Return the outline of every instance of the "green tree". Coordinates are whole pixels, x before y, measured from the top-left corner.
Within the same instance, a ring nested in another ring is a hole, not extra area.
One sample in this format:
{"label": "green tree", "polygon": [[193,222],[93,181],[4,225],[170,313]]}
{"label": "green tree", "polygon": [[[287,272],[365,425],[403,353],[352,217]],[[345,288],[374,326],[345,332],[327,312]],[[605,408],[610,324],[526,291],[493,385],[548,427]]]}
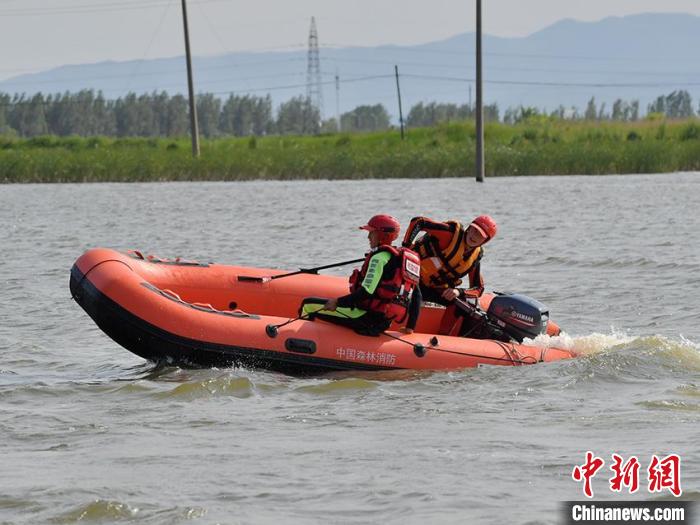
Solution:
{"label": "green tree", "polygon": [[188,102],[183,95],[178,94],[169,99],[166,110],[166,124],[165,132],[166,136],[187,136],[189,129]]}
{"label": "green tree", "polygon": [[170,98],[166,92],[164,91],[159,93],[155,92],[152,93],[150,103],[152,107],[153,117],[153,134],[161,137],[168,136],[169,121],[168,116],[168,107]]}
{"label": "green tree", "polygon": [[138,125],[140,119],[137,98],[135,93],[129,93],[123,98],[118,98],[115,102],[114,108],[116,128],[116,134],[121,137],[137,135]]}
{"label": "green tree", "polygon": [[359,106],[352,110],[341,115],[341,126],[344,131],[372,131],[385,130],[390,127],[390,117],[385,107],[381,104],[371,106],[365,105]]}
{"label": "green tree", "polygon": [[95,109],[95,95],[93,90],[81,90],[72,97],[71,115],[73,116],[73,125],[70,133],[85,136],[93,136],[99,134],[99,125]]}
{"label": "green tree", "polygon": [[639,102],[640,101],[636,100],[630,104],[630,108],[629,115],[626,120],[632,121],[636,121],[639,120]]}
{"label": "green tree", "polygon": [[158,132],[157,127],[157,117],[154,111],[153,102],[153,96],[148,94],[142,94],[137,99],[136,104],[137,110],[136,135],[144,137],[152,136],[156,136]]}
{"label": "green tree", "polygon": [[655,113],[666,114],[666,96],[658,96],[655,101],[648,105],[647,109],[647,113]]}
{"label": "green tree", "polygon": [[212,94],[206,93],[204,94],[199,94],[196,99],[197,112],[198,122],[200,133],[206,137],[215,137],[219,135],[219,124],[221,109],[221,101]]}
{"label": "green tree", "polygon": [[223,105],[220,117],[220,128],[222,133],[240,136],[254,135],[258,136],[267,134],[273,129],[272,110],[272,103],[269,95],[264,98],[252,96],[238,96],[230,95]]}
{"label": "green tree", "polygon": [[253,111],[253,131],[255,135],[265,135],[274,132],[274,125],[271,96],[269,94],[265,97],[255,99]]}
{"label": "green tree", "polygon": [[605,109],[606,105],[604,101],[600,106],[599,110],[598,111],[598,115],[597,119],[600,120],[604,120],[608,117],[605,111]]}
{"label": "green tree", "polygon": [[[438,123],[454,121],[462,121],[474,118],[475,114],[474,109],[467,104],[459,106],[453,103],[438,103],[434,102],[426,103],[420,102],[412,107],[406,120],[407,124],[412,127],[417,127],[432,126]],[[484,117],[485,121],[499,121],[499,109],[496,103],[484,106]]]}
{"label": "green tree", "polygon": [[692,97],[688,92],[684,90],[676,91],[667,96],[667,115],[671,118],[688,118],[694,116],[694,113],[692,107]]}
{"label": "green tree", "polygon": [[633,121],[638,119],[639,101],[634,101],[630,103],[617,98],[613,104],[610,118],[615,121]]}
{"label": "green tree", "polygon": [[30,137],[47,134],[48,128],[46,120],[44,104],[45,104],[44,98],[41,93],[37,93],[30,99],[25,98],[25,94],[19,95],[15,95],[11,103],[12,108],[8,115],[8,121],[11,127],[15,129],[21,137]]}
{"label": "green tree", "polygon": [[596,120],[598,115],[597,109],[596,108],[595,97],[592,97],[589,101],[587,105],[586,110],[584,114],[584,120]]}
{"label": "green tree", "polygon": [[492,104],[484,105],[483,109],[484,119],[485,122],[498,122],[500,113],[499,108],[497,102]]}
{"label": "green tree", "polygon": [[658,96],[656,100],[648,106],[648,113],[660,113],[665,115],[670,118],[688,118],[694,116],[694,112],[692,108],[692,99],[689,93],[683,89],[679,91],[674,91],[668,95],[664,95]]}
{"label": "green tree", "polygon": [[613,121],[620,121],[624,120],[624,102],[620,99],[616,99],[613,104],[611,114],[610,116]]}
{"label": "green tree", "polygon": [[338,123],[337,119],[334,117],[322,121],[320,133],[339,133]]}
{"label": "green tree", "polygon": [[521,122],[526,121],[531,118],[536,117],[540,115],[540,111],[534,107],[529,107],[519,106],[516,108],[508,108],[504,114],[504,123],[509,124],[516,124]]}
{"label": "green tree", "polygon": [[0,134],[10,133],[11,128],[10,127],[7,120],[7,114],[10,108],[11,103],[11,99],[10,94],[0,93]]}
{"label": "green tree", "polygon": [[566,116],[566,109],[563,105],[559,105],[557,108],[550,113],[550,116],[558,119],[563,120]]}
{"label": "green tree", "polygon": [[[459,106],[453,103],[440,103],[432,102],[425,104],[421,102],[412,107],[407,118],[407,124],[412,127],[431,126],[441,122],[445,122],[463,120],[473,117],[473,111],[467,104]],[[485,114],[489,110],[485,108]]]}
{"label": "green tree", "polygon": [[278,112],[276,123],[276,132],[280,134],[318,134],[320,131],[320,115],[318,110],[306,97],[298,96],[280,105]]}
{"label": "green tree", "polygon": [[100,90],[94,100],[93,109],[95,124],[95,129],[94,134],[100,135],[111,136],[115,135],[116,131],[116,122],[114,112],[114,107],[113,103],[105,99],[103,94]]}

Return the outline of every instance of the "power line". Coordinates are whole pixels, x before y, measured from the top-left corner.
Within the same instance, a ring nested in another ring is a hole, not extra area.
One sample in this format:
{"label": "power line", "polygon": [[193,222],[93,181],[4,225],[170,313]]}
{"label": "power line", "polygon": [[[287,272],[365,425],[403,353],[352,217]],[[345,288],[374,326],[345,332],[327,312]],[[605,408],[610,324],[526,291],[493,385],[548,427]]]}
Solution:
{"label": "power line", "polygon": [[[624,75],[634,75],[650,77],[666,77],[671,76],[686,77],[700,75],[700,72],[678,72],[670,71],[660,72],[656,71],[652,72],[621,70],[612,71],[603,70],[554,69],[550,68],[488,67],[492,71],[520,71],[554,73],[577,73],[591,75],[615,74]],[[203,71],[251,67],[277,63],[287,63],[291,61],[297,61],[308,60],[302,56],[292,56],[282,59],[258,60],[216,65],[207,65],[198,66],[198,70]],[[181,64],[174,64],[173,67],[160,68],[143,73],[104,75],[72,76],[70,81],[83,80],[95,80],[142,76],[154,76],[159,74],[178,72],[181,68]],[[433,67],[458,69],[461,65],[455,64],[416,62],[404,62],[398,61],[399,66]],[[325,61],[376,64],[393,66],[395,62],[367,59],[327,59]],[[60,80],[40,80],[29,79],[16,81],[8,80],[1,83],[12,85],[26,85],[60,83]],[[566,83],[584,86],[601,83],[581,84],[577,83]],[[332,76],[335,74],[328,72],[320,73],[326,76]],[[692,80],[685,82],[692,84]],[[251,50],[250,53],[256,52]]]}
{"label": "power line", "polygon": [[218,41],[222,48],[229,53],[231,53],[227,46],[224,42],[219,33],[215,28],[206,12],[202,7],[200,3],[193,2],[197,7],[200,13],[204,19],[208,26],[211,32],[215,37]]}
{"label": "power line", "polygon": [[[669,85],[687,87],[700,86],[700,82],[687,82],[677,83],[679,82],[665,83],[583,83],[561,82],[524,81],[502,80],[486,80],[483,82],[491,84],[514,85],[546,86],[553,87],[580,87],[603,88],[631,87],[648,88],[661,88],[671,86]],[[440,77],[424,75],[411,74],[407,74],[403,76],[419,79],[436,80],[462,82],[474,82],[474,78],[446,77]]]}
{"label": "power line", "polygon": [[[571,55],[536,53],[515,53],[483,52],[484,56],[497,56],[509,58],[535,58],[565,60],[627,61],[649,62],[649,57],[629,56],[625,57],[621,56],[601,56]],[[385,52],[402,52],[456,55],[463,56],[466,58],[471,58],[471,51],[467,49],[443,48],[425,48],[426,44],[399,47],[398,46],[386,47],[379,46],[371,48],[373,54]],[[357,45],[349,45],[331,44],[325,43],[320,46],[334,49],[357,48]],[[676,60],[680,60],[685,62],[685,59],[675,59],[672,57],[662,57],[665,62]]]}
{"label": "power line", "polygon": [[[560,87],[652,87],[675,86],[694,86],[699,84],[695,81],[643,82],[638,83],[622,82],[572,82],[500,80],[487,80],[487,82],[496,84],[503,83]],[[28,79],[14,81],[10,80],[2,82],[6,87],[13,86],[32,86],[48,84],[74,83],[78,80],[84,81],[144,77],[153,77],[161,74],[174,73],[180,70],[180,65],[176,68],[164,68],[158,71],[138,72],[130,74],[98,75],[72,77],[68,79],[44,79],[40,80]],[[207,71],[221,69],[233,69],[277,63],[285,63],[306,60],[302,57],[291,57],[287,59],[197,67],[201,71]],[[301,72],[297,73],[274,74],[242,77],[234,76],[222,78],[205,84],[254,80],[265,78],[290,77],[304,74]],[[473,82],[474,78],[468,78],[445,76],[436,76],[407,73],[403,76],[432,80],[466,82]],[[684,76],[691,76],[696,74],[670,73],[646,74],[642,72],[620,71],[624,75],[637,75],[653,77]],[[577,71],[555,70],[544,70],[524,68],[513,69],[514,70],[555,72],[567,72],[574,73]],[[603,74],[595,71],[582,71],[581,74]],[[335,74],[328,72],[321,72],[322,76],[331,77]],[[494,68],[494,70],[512,70],[508,68]],[[406,65],[400,61],[398,65]]]}
{"label": "power line", "polygon": [[[114,3],[107,3],[96,5],[90,4],[55,7],[27,8],[5,9],[0,10],[0,17],[40,16],[51,15],[76,14],[100,12],[126,11],[147,9],[163,7],[167,4],[167,0],[139,1],[128,0],[124,2]],[[193,4],[220,2],[225,2],[229,0],[199,0]]]}
{"label": "power line", "polygon": [[154,32],[140,61],[137,62],[134,69],[127,79],[126,90],[128,91],[131,85],[131,83],[134,74],[137,74],[140,70],[141,66],[148,55],[155,40],[162,27],[170,7],[172,3],[172,0],[168,0],[168,1]]}
{"label": "power line", "polygon": [[[621,70],[617,68],[613,70],[591,70],[551,68],[511,67],[505,67],[489,66],[488,71],[522,71],[535,72],[558,73],[602,74],[638,75],[645,76],[687,76],[700,75],[700,72],[657,71]],[[356,59],[346,58],[327,58],[327,62],[334,62],[367,63],[391,66],[398,64],[401,66],[408,66],[438,68],[461,69],[465,66],[473,66],[473,64],[465,63],[461,63],[411,62],[388,60]]]}
{"label": "power line", "polygon": [[[263,87],[241,90],[234,90],[238,93],[247,93],[254,92],[278,90],[295,89],[306,88],[306,83],[302,84],[281,85],[268,87]],[[352,83],[385,78],[393,78],[393,75],[373,75],[369,76],[358,77],[340,80],[340,83]],[[321,81],[319,85],[335,85],[335,80]],[[230,93],[233,91],[226,91],[222,92],[217,92],[211,93],[217,95]]]}
{"label": "power line", "polygon": [[[2,83],[13,85],[23,85],[46,84],[72,82],[79,80],[101,80],[125,78],[129,75],[125,74],[117,74],[113,75],[78,76],[72,76],[68,79],[62,80],[53,80],[49,79],[39,80],[34,80],[30,79],[19,81],[6,81]],[[272,60],[265,62],[257,62],[196,67],[200,71],[204,71],[220,69],[234,69],[239,67],[254,66],[276,63],[287,63],[291,61],[300,61],[305,60],[303,57],[277,60]],[[164,73],[175,73],[181,71],[181,64],[177,67],[169,68],[156,71],[151,71],[130,75],[134,76],[148,77],[157,76]],[[290,74],[281,74],[277,74],[263,75],[254,77],[240,78],[244,80],[285,76],[290,76]],[[329,77],[330,73],[321,73]],[[302,73],[294,73],[293,75],[304,74]],[[181,57],[183,61],[185,57]]]}
{"label": "power line", "polygon": [[[208,92],[205,94],[218,95],[244,94],[248,93],[274,91],[280,90],[299,89],[306,87],[306,83],[301,83],[297,84],[292,84],[271,86],[247,89]],[[341,80],[340,83],[352,83],[384,78],[393,78],[393,75],[374,75],[370,76],[357,77]],[[23,105],[32,104],[31,100],[26,99],[13,103],[8,103],[0,104],[2,106],[6,106],[16,104]],[[322,85],[335,85],[335,80],[321,82]]]}
{"label": "power line", "polygon": [[[491,79],[483,82],[494,85],[503,85],[526,86],[582,88],[667,88],[693,87],[700,86],[700,82],[644,82],[638,83],[624,82],[616,83],[594,82],[561,82]],[[256,87],[247,89],[235,89],[222,92],[216,92],[212,94],[238,92],[246,93],[251,92],[271,91],[302,88],[306,88],[308,84],[287,84]],[[475,78],[423,75],[406,73],[403,77],[423,80],[443,82],[473,83]],[[343,78],[340,82],[344,84],[378,79],[393,78],[392,74],[378,74],[376,75],[366,75],[358,77]],[[235,80],[251,80],[270,77],[264,75],[256,77],[239,78]],[[321,81],[319,85],[335,85],[335,79],[326,81]],[[221,83],[226,80],[219,80],[210,82],[203,82],[199,85],[205,85]],[[299,76],[300,72],[285,76]],[[274,79],[285,75],[273,75]]]}

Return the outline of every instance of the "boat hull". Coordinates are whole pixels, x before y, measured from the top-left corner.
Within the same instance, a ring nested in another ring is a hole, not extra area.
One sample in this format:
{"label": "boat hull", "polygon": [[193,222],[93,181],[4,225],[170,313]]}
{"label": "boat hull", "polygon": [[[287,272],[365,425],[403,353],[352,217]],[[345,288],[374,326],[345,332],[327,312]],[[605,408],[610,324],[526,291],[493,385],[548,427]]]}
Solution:
{"label": "boat hull", "polygon": [[416,334],[406,335],[391,330],[377,337],[362,336],[346,328],[321,321],[299,320],[281,327],[272,338],[267,326],[281,324],[295,316],[301,299],[306,296],[334,297],[347,292],[347,282],[339,277],[303,274],[276,280],[268,280],[282,271],[143,257],[138,251],[127,254],[105,249],[93,249],[78,258],[71,271],[70,287],[73,297],[103,331],[122,347],[147,360],[187,367],[238,366],[262,368],[294,374],[314,374],[342,370],[392,370],[401,369],[434,370],[457,369],[482,365],[523,365],[574,357],[567,349],[546,348],[488,340],[460,338],[436,334],[444,309],[423,307]]}

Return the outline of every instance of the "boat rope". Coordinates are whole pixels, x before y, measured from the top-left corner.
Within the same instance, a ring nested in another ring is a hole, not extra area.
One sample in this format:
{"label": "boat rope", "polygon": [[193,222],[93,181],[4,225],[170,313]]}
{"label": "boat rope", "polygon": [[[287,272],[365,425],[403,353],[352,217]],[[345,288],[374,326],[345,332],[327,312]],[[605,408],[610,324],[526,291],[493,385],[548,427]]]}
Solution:
{"label": "boat rope", "polygon": [[[528,356],[521,356],[515,348],[515,345],[512,345],[512,349],[517,357],[516,359],[509,353],[507,344],[499,341],[495,341],[504,351],[507,358],[493,357],[459,351],[451,350],[438,346],[438,341],[437,337],[433,337],[427,346],[420,342],[413,343],[402,338],[391,334],[383,330],[380,334],[403,343],[412,347],[415,354],[419,357],[424,357],[428,350],[481,359],[486,359],[494,361],[502,361],[513,365],[517,364],[521,365],[528,364],[532,364],[538,362],[535,358]],[[348,318],[351,318],[341,312],[337,312]],[[530,359],[530,361],[525,360]]]}
{"label": "boat rope", "polygon": [[[537,360],[528,356],[525,356],[521,359],[514,359],[506,350],[507,346],[504,351],[508,358],[492,357],[481,354],[475,354],[466,352],[451,350],[437,346],[436,344],[431,343],[431,345],[427,346],[425,350],[431,350],[463,356],[467,356],[481,359],[485,359],[495,361],[501,361],[512,364],[532,364],[537,362]],[[505,345],[505,343],[494,341],[500,345]],[[526,359],[532,359],[532,362],[524,360]]]}
{"label": "boat rope", "polygon": [[271,324],[266,325],[265,330],[267,335],[271,338],[275,338],[278,334],[279,328],[283,327],[296,321],[301,320],[308,320],[310,314],[303,314],[295,318],[292,318],[282,323],[277,325]]}
{"label": "boat rope", "polygon": [[[518,351],[514,344],[494,340],[502,349],[506,357],[493,357],[461,351],[451,350],[440,347],[438,337],[434,336],[427,345],[419,342],[414,343],[395,335],[391,334],[385,330],[378,333],[377,335],[382,335],[412,347],[415,354],[419,357],[424,357],[428,350],[492,361],[504,362],[515,365],[533,364],[539,362],[536,358],[529,356],[522,356]],[[277,337],[278,329],[298,320],[307,320],[318,319],[333,325],[333,323],[326,318],[314,316],[316,312],[309,314],[305,314],[289,320],[279,325],[266,325],[266,331],[267,335],[272,338]],[[372,327],[361,317],[355,319],[363,324],[369,331]],[[348,319],[354,319],[342,312],[336,311],[337,314]]]}
{"label": "boat rope", "polygon": [[522,356],[513,343],[507,343],[499,341],[496,341],[501,347],[512,362],[514,364],[534,364],[542,360],[538,361],[535,357],[531,356]]}

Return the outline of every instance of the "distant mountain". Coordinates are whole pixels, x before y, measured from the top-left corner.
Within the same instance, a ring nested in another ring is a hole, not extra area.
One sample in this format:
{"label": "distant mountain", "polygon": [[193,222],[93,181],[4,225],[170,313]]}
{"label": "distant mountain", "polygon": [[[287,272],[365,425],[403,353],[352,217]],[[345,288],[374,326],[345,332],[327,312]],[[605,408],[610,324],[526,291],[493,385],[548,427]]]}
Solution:
{"label": "distant mountain", "polygon": [[[591,96],[610,107],[615,99],[640,100],[642,111],[653,98],[680,89],[690,91],[696,110],[700,99],[700,65],[697,54],[700,44],[700,17],[688,14],[642,14],[607,18],[596,22],[582,22],[566,19],[524,38],[484,37],[485,99],[487,103],[497,102],[501,109],[522,104],[551,110],[560,105],[578,107],[582,112]],[[394,116],[398,114],[394,65],[399,65],[404,111],[419,101],[467,103],[474,77],[474,33],[465,33],[440,41],[414,46],[392,46],[337,48],[322,48],[320,52],[323,75],[324,117],[334,116],[338,103],[341,113],[362,104],[383,103]],[[187,93],[184,57],[141,61],[115,62],[65,66],[35,74],[18,76],[0,83],[0,92],[51,93],[89,88],[103,91],[106,98],[116,98],[130,91],[139,93],[165,90],[170,93]],[[306,50],[283,52],[241,53],[194,58],[196,91],[216,93],[223,99],[230,93],[264,95],[269,93],[276,105],[306,91]],[[336,100],[335,73],[340,79],[339,96]]]}

